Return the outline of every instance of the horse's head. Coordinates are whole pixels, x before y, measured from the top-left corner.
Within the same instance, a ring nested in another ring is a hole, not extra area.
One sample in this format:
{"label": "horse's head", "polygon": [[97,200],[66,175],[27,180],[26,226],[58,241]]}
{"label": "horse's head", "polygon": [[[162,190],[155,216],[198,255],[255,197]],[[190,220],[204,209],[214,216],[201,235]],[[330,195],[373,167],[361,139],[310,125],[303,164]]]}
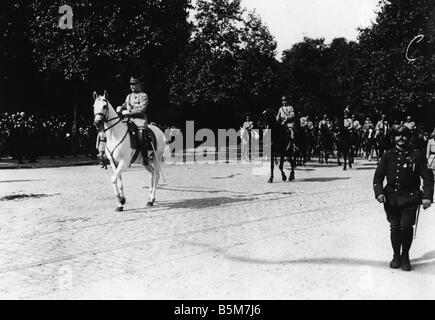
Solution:
{"label": "horse's head", "polygon": [[94,102],[93,106],[94,114],[94,124],[100,129],[104,128],[104,123],[108,121],[109,113],[109,103],[107,99],[108,95],[106,91],[105,90],[102,96],[97,94],[95,91],[93,94]]}

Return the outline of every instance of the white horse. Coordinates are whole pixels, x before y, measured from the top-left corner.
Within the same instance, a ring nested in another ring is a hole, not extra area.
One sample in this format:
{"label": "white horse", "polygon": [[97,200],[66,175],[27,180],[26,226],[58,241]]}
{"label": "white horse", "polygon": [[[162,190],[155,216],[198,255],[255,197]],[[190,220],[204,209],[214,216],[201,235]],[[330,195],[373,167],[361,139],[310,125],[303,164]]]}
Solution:
{"label": "white horse", "polygon": [[[122,212],[126,201],[124,194],[121,173],[130,166],[136,152],[131,146],[131,142],[127,124],[120,117],[107,99],[108,96],[105,90],[104,95],[100,97],[95,91],[93,97],[95,101],[93,106],[94,112],[94,122],[100,130],[104,131],[107,137],[106,148],[106,154],[109,160],[114,173],[111,179],[113,185],[114,191],[119,203],[115,211]],[[156,146],[153,147],[155,153],[149,163],[145,168],[149,172],[151,176],[149,189],[150,193],[147,206],[153,206],[155,201],[155,196],[161,169],[160,165],[166,145],[166,138],[163,132],[157,127],[153,125],[148,125],[155,135],[156,139]],[[135,163],[140,161],[142,164],[142,155],[140,154]]]}

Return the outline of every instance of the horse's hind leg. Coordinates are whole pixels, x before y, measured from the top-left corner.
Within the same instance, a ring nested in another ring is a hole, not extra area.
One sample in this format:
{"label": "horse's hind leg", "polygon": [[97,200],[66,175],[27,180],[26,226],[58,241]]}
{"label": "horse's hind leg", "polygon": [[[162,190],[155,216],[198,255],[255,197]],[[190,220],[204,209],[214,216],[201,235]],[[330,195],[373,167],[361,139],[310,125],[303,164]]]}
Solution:
{"label": "horse's hind leg", "polygon": [[281,155],[280,159],[279,168],[280,171],[282,176],[282,181],[286,181],[287,180],[287,176],[285,174],[283,169],[284,163],[284,155]]}
{"label": "horse's hind leg", "polygon": [[156,160],[154,160],[153,163],[146,167],[150,174],[150,182],[149,193],[150,191],[149,198],[147,204],[148,208],[154,205],[156,192],[157,187],[159,178],[159,174],[158,165],[156,164]]}

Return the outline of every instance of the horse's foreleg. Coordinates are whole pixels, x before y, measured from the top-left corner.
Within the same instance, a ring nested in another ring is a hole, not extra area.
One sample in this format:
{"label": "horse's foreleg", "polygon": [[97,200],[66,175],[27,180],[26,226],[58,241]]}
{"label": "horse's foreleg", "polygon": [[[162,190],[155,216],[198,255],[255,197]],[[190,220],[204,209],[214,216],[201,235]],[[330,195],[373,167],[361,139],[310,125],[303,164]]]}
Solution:
{"label": "horse's foreleg", "polygon": [[123,185],[121,175],[122,171],[126,168],[126,162],[123,160],[121,160],[118,165],[118,167],[115,167],[112,163],[112,168],[114,171],[114,173],[111,179],[116,197],[117,197],[119,204],[115,210],[116,211],[118,212],[123,211],[123,206],[125,203],[125,201],[123,189]]}
{"label": "horse's foreleg", "polygon": [[120,204],[123,205],[126,203],[126,199],[125,199],[123,187],[123,183],[121,175],[120,174],[117,180],[117,185],[119,192],[120,197],[119,198]]}
{"label": "horse's foreleg", "polygon": [[347,166],[348,160],[349,151],[347,150],[346,149],[343,153],[344,166],[343,169],[345,171],[347,170]]}
{"label": "horse's foreleg", "polygon": [[290,159],[291,169],[290,175],[288,181],[294,181],[295,179],[295,173],[294,169],[296,168],[296,161],[294,159]]}
{"label": "horse's foreleg", "polygon": [[270,177],[268,181],[268,183],[273,183],[274,175],[274,160],[275,162],[273,151],[271,151],[270,162]]}

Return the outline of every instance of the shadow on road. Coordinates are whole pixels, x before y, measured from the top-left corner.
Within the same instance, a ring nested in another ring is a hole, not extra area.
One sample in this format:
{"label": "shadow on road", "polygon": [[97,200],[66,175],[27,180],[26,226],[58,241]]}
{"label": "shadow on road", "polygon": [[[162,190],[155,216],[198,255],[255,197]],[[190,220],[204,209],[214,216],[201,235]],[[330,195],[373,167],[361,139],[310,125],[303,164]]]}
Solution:
{"label": "shadow on road", "polygon": [[201,209],[214,207],[218,207],[222,205],[229,204],[245,202],[253,201],[259,198],[237,197],[210,197],[208,198],[202,198],[186,199],[177,201],[169,202],[159,202],[159,205],[166,207],[168,209],[178,209],[182,208],[195,209]]}
{"label": "shadow on road", "polygon": [[[159,190],[174,191],[190,193],[207,193],[211,194],[224,193],[241,193],[241,192],[230,190],[216,190],[210,189],[212,190],[208,190],[205,188],[201,188],[201,189],[189,187],[171,187],[173,188],[165,187],[158,187]],[[145,190],[149,187],[144,187]]]}
{"label": "shadow on road", "polygon": [[349,177],[320,177],[316,178],[311,178],[301,179],[297,181],[304,182],[328,182],[340,180],[347,180],[351,178]]}
{"label": "shadow on road", "polygon": [[[237,245],[232,245],[225,248],[215,248],[206,244],[188,242],[187,244],[195,246],[204,247],[216,253],[229,260],[236,262],[249,263],[254,264],[273,265],[304,264],[340,265],[368,266],[385,269],[388,268],[389,260],[388,258],[384,261],[338,257],[303,258],[302,259],[286,260],[270,260],[241,256],[237,256],[226,252],[226,249],[234,248]],[[435,250],[427,253],[420,257],[421,258],[411,259],[413,270],[423,273],[435,274],[435,268],[429,268],[435,266]]]}
{"label": "shadow on road", "polygon": [[233,174],[227,177],[211,177],[211,179],[217,179],[215,180],[220,179],[231,179],[237,176],[239,176],[242,174]]}
{"label": "shadow on road", "polygon": [[35,180],[8,180],[0,181],[0,183],[11,183],[26,182],[44,181],[46,180],[41,179],[37,179]]}

